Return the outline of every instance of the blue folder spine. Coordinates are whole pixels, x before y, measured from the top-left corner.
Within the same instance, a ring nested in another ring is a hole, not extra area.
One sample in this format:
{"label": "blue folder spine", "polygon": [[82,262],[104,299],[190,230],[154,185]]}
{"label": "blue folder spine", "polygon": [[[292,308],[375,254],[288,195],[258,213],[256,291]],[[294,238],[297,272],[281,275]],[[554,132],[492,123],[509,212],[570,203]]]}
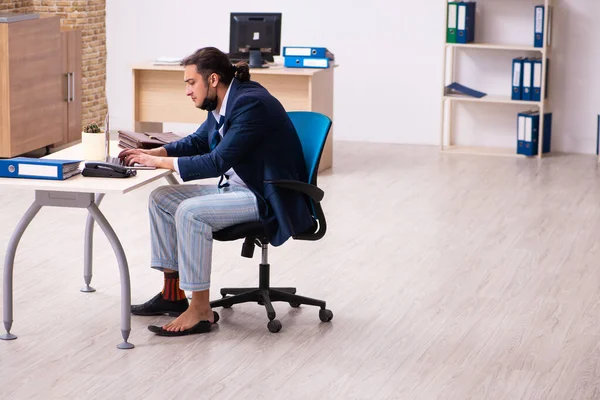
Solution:
{"label": "blue folder spine", "polygon": [[596,151],[596,155],[600,155],[600,114],[598,114],[597,121],[597,136]]}
{"label": "blue folder spine", "polygon": [[284,66],[292,68],[329,68],[330,64],[330,58],[305,57],[288,57],[290,56],[284,58]]}
{"label": "blue folder spine", "polygon": [[303,57],[332,58],[329,56],[330,52],[324,47],[319,47],[297,46],[283,46],[283,57]]}
{"label": "blue folder spine", "polygon": [[513,59],[513,63],[512,74],[513,75],[512,82],[512,87],[511,100],[522,100],[523,71],[523,57]]}
{"label": "blue folder spine", "polygon": [[532,101],[541,101],[541,93],[542,71],[542,59],[537,59],[532,61],[532,82],[531,86],[532,94]]}
{"label": "blue folder spine", "polygon": [[523,62],[523,69],[522,92],[522,100],[528,101],[532,101],[532,94],[533,72],[533,65],[532,60],[524,59]]}
{"label": "blue folder spine", "polygon": [[15,178],[21,178],[55,180],[64,180],[63,169],[65,164],[77,163],[81,160],[62,160],[40,159],[24,157],[17,157],[9,159],[0,159],[0,177]]}
{"label": "blue folder spine", "polygon": [[543,48],[544,30],[544,25],[545,11],[543,5],[539,5],[535,7],[534,18],[534,47],[539,48]]}
{"label": "blue folder spine", "polygon": [[458,5],[457,32],[456,38],[456,42],[465,44],[470,43],[474,41],[475,26],[475,20],[476,2],[459,2]]}
{"label": "blue folder spine", "polygon": [[[531,111],[527,112],[518,113],[517,124],[517,154],[528,156],[534,156],[538,155],[539,127],[539,111]],[[542,153],[548,153],[551,149],[552,113],[548,113],[547,112],[544,116],[544,121],[543,140]]]}
{"label": "blue folder spine", "polygon": [[528,156],[531,155],[531,138],[532,134],[531,129],[532,129],[531,122],[531,112],[523,112],[517,114],[517,154]]}
{"label": "blue folder spine", "polygon": [[552,122],[552,113],[545,113],[544,118],[544,124],[543,141],[542,152],[545,153],[549,153],[551,150],[551,144]]}

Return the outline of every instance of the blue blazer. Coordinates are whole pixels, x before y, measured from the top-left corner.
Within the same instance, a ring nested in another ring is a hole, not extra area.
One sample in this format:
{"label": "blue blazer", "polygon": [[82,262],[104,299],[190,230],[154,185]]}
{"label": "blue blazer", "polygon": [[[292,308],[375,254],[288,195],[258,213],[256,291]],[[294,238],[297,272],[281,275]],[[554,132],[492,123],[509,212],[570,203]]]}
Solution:
{"label": "blue blazer", "polygon": [[229,93],[223,130],[223,138],[212,152],[209,148],[213,134],[218,134],[216,130],[217,122],[210,111],[205,122],[192,134],[177,141],[165,145],[168,156],[179,157],[178,164],[182,181],[219,177],[232,167],[248,187],[256,195],[261,221],[265,227],[268,240],[274,246],[280,246],[291,236],[306,232],[314,223],[309,210],[307,200],[303,194],[287,189],[277,188],[273,185],[264,182],[268,180],[285,179],[307,182],[308,177],[301,145],[294,126],[280,102],[258,83],[250,81],[242,82],[234,78]]}

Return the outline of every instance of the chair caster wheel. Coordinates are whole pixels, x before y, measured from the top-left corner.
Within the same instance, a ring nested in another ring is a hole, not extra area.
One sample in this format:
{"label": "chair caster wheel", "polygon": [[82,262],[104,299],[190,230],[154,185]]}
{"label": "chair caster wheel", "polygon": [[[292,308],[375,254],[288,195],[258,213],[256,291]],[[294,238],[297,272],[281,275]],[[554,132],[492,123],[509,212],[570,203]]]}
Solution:
{"label": "chair caster wheel", "polygon": [[333,316],[333,312],[327,309],[322,309],[320,310],[319,311],[319,317],[322,322],[328,322],[332,320]]}
{"label": "chair caster wheel", "polygon": [[299,303],[289,303],[289,304],[292,308],[296,308],[300,307],[301,304]]}
{"label": "chair caster wheel", "polygon": [[280,321],[276,319],[272,319],[267,325],[268,329],[271,333],[276,333],[280,331],[282,327],[282,325]]}

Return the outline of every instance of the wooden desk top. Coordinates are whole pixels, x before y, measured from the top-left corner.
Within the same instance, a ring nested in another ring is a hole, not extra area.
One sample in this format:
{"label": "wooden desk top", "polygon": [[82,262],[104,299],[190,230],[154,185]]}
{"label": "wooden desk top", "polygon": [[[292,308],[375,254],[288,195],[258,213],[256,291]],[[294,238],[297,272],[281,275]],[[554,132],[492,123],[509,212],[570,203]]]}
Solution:
{"label": "wooden desk top", "polygon": [[[327,70],[328,69],[312,68],[287,68],[282,65],[272,65],[268,68],[260,69],[258,68],[254,69],[250,69],[250,75],[277,75],[300,76],[312,76]],[[183,67],[176,65],[155,65],[151,62],[137,64],[132,66],[132,70],[145,70],[168,71],[183,71]]]}
{"label": "wooden desk top", "polygon": [[[34,190],[63,191],[89,193],[117,193],[124,194],[134,190],[158,179],[168,176],[173,171],[164,169],[158,169],[154,170],[137,170],[137,175],[132,177],[120,179],[114,178],[105,178],[85,177],[80,174],[62,181],[55,180],[13,178],[0,178],[0,185],[22,188],[29,188]],[[80,143],[44,157],[50,159],[81,159],[83,151]],[[112,156],[117,156],[122,149],[118,147],[118,141],[111,141],[110,146],[110,152]],[[84,161],[79,168],[83,169]]]}

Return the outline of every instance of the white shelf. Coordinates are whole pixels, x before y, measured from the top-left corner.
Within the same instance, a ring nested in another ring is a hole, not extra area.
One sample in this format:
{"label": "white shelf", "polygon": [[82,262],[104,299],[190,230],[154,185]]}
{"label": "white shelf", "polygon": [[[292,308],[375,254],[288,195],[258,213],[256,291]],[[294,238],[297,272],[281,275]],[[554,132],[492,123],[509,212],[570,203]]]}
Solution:
{"label": "white shelf", "polygon": [[517,153],[515,148],[486,147],[466,146],[452,145],[450,146],[446,146],[441,150],[445,153],[454,154],[464,154],[479,155],[494,156],[517,157],[526,157]]}
{"label": "white shelf", "polygon": [[[443,2],[446,13],[444,20],[445,24],[444,47],[442,89],[451,82],[460,82],[461,78],[457,79],[456,67],[462,65],[456,62],[458,58],[470,57],[474,59],[468,62],[475,64],[480,57],[489,58],[503,55],[486,52],[473,52],[466,55],[463,49],[501,50],[507,52],[506,58],[522,56],[519,52],[534,53],[535,58],[541,58],[542,69],[541,80],[541,101],[512,100],[510,92],[512,88],[507,87],[506,95],[488,95],[481,98],[477,98],[453,93],[449,94],[442,90],[442,100],[440,128],[440,138],[441,150],[445,153],[498,155],[502,156],[521,157],[526,156],[516,154],[516,148],[491,148],[472,146],[457,146],[453,144],[459,142],[460,132],[454,132],[461,127],[453,122],[456,105],[462,103],[472,103],[509,104],[538,111],[543,115],[551,111],[551,99],[546,98],[546,89],[548,60],[552,52],[549,38],[551,34],[552,6],[553,0],[541,0],[535,4],[542,3],[546,12],[544,13],[542,47],[535,47],[529,40],[533,40],[533,29],[529,35],[526,41],[520,43],[531,43],[530,45],[492,43],[494,40],[480,35],[482,41],[466,43],[447,43],[448,15],[448,1]],[[540,118],[538,128],[539,136],[537,157],[542,158],[544,118]],[[507,62],[506,75],[506,86],[511,85],[512,79],[512,69]],[[531,3],[530,13],[527,18],[534,18],[534,3]],[[510,29],[508,23],[504,22],[504,29]],[[492,21],[493,15],[485,21]],[[485,67],[480,72],[485,75]]]}
{"label": "white shelf", "polygon": [[508,96],[494,95],[487,95],[481,98],[470,97],[468,96],[450,95],[446,95],[443,97],[445,101],[446,100],[462,102],[477,102],[490,103],[503,104],[526,105],[540,107],[542,102],[535,101],[513,100]]}
{"label": "white shelf", "polygon": [[534,46],[516,45],[495,44],[487,43],[469,43],[465,44],[459,43],[446,43],[446,47],[469,48],[484,49],[499,50],[522,51],[532,51],[543,52],[545,48],[532,47]]}

